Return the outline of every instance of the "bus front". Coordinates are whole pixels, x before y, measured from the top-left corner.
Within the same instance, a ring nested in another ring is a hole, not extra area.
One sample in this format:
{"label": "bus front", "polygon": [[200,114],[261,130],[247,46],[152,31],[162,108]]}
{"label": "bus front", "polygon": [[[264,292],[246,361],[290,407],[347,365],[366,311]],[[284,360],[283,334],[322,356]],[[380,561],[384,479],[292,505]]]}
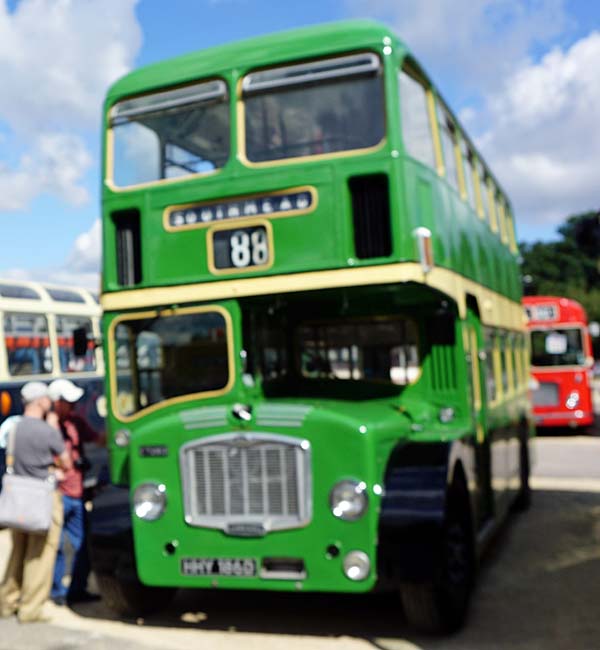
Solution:
{"label": "bus front", "polygon": [[537,296],[523,298],[529,317],[531,352],[531,369],[534,382],[533,401],[535,422],[538,427],[586,427],[592,425],[594,420],[591,385],[593,359],[586,315],[581,305],[573,300],[556,297]]}

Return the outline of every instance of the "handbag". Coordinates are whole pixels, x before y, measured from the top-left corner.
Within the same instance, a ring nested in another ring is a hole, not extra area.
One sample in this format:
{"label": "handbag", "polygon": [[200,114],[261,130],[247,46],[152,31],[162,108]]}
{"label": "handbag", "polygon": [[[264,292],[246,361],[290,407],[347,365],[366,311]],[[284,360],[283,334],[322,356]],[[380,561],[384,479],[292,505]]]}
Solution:
{"label": "handbag", "polygon": [[0,494],[0,527],[8,528],[36,534],[47,534],[52,521],[53,502],[55,489],[55,481],[52,475],[45,479],[19,475],[14,474],[14,447],[16,430],[18,425],[14,425],[8,435],[8,442],[6,450],[6,471],[2,478],[2,490]]}

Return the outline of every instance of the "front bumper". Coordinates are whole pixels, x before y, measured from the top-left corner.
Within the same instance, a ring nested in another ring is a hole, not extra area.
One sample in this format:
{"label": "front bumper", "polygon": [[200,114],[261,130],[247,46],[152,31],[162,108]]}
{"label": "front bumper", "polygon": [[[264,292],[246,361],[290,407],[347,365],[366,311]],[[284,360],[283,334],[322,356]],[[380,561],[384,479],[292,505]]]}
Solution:
{"label": "front bumper", "polygon": [[534,421],[537,427],[583,427],[592,425],[594,421],[594,415],[592,411],[576,410],[552,411],[542,413],[538,412],[534,413]]}

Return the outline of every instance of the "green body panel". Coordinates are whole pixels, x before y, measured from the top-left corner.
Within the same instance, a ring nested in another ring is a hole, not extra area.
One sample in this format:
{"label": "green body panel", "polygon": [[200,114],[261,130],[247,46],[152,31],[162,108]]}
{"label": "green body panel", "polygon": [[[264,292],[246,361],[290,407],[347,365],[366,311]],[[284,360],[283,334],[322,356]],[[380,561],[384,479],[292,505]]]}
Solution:
{"label": "green body panel", "polygon": [[[374,22],[351,22],[294,31],[207,50],[135,71],[115,84],[108,93],[105,114],[121,99],[202,79],[224,78],[231,98],[231,159],[215,174],[127,190],[115,190],[103,183],[103,293],[171,286],[334,269],[419,261],[413,230],[422,225],[432,230],[435,264],[473,280],[516,302],[520,301],[520,284],[516,256],[437,173],[405,155],[401,137],[398,73],[408,52],[392,33]],[[240,303],[234,300],[217,302],[231,314],[236,372],[232,389],[222,396],[167,405],[125,422],[116,417],[111,390],[111,360],[106,353],[112,481],[132,488],[147,481],[166,485],[168,507],[160,520],[149,522],[133,517],[137,572],[144,583],[152,585],[362,592],[373,588],[378,578],[377,559],[381,494],[392,452],[403,445],[464,442],[466,447],[475,447],[475,424],[472,417],[461,322],[454,304],[455,345],[438,345],[428,339],[427,326],[438,306],[452,301],[424,284],[406,283],[381,287],[366,287],[352,295],[364,313],[389,314],[409,310],[419,327],[421,374],[414,384],[397,388],[386,397],[367,399],[266,398],[259,387],[249,388],[243,382],[239,351],[244,349]],[[282,161],[276,166],[249,168],[238,159],[236,89],[242,76],[255,68],[357,51],[377,52],[384,63],[387,140],[374,151],[318,160]],[[202,437],[242,431],[286,435],[310,442],[312,458],[313,517],[304,528],[269,533],[263,538],[229,537],[219,530],[189,526],[184,520],[179,453],[184,444]],[[318,194],[318,208],[309,214],[272,219],[275,263],[267,270],[215,275],[210,272],[207,257],[207,228],[168,233],[163,226],[163,212],[171,206],[274,192],[301,186],[313,186]],[[392,238],[392,254],[386,258],[356,259],[349,178],[367,174],[386,174],[389,178]],[[313,408],[301,426],[285,430],[242,423],[229,414],[227,426],[190,432],[181,424],[181,410],[226,404],[228,414],[236,402],[255,407],[268,402],[305,405]],[[300,582],[257,578],[181,577],[178,564],[182,557],[264,558],[281,556],[304,558],[308,576]],[[134,288],[118,284],[114,212],[138,209],[141,216],[142,281]],[[483,402],[481,418],[494,455],[504,458],[514,441],[517,424],[529,418],[526,393],[522,390],[492,408]],[[331,489],[338,481],[350,478],[366,482],[370,507],[358,522],[341,521],[332,514],[328,502]],[[369,579],[356,583],[346,578],[341,567],[345,552],[362,549],[372,560]],[[499,496],[491,514],[500,515],[511,489],[508,478],[494,487]],[[167,445],[169,456],[162,458],[141,457],[140,446]],[[131,432],[131,445],[125,449],[114,444],[114,433],[124,427]],[[108,340],[111,322],[122,314],[108,310],[104,317],[104,336]],[[437,416],[443,407],[453,407],[455,417],[444,425]],[[337,558],[327,557],[326,548],[334,543],[342,550]],[[471,482],[482,480],[475,467],[468,467]],[[176,554],[164,552],[167,543],[176,543]],[[197,304],[202,295],[195,293],[190,305]],[[440,368],[446,368],[446,379],[440,381]],[[482,340],[481,324],[477,324],[478,337]]]}

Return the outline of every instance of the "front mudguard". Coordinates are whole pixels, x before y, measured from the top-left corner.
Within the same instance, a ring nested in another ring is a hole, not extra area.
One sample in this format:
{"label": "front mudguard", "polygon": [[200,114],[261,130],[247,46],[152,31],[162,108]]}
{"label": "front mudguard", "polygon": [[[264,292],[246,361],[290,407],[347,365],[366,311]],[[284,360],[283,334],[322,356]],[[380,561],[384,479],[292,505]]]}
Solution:
{"label": "front mudguard", "polygon": [[[473,469],[474,465],[472,446],[464,441],[429,443],[407,443],[398,445],[391,454],[386,471],[379,523],[378,572],[381,585],[397,586],[401,582],[422,582],[432,580],[438,571],[449,492],[455,481],[461,481],[466,489],[474,485]],[[470,495],[465,504],[470,523],[475,521],[473,510],[474,496]]]}

